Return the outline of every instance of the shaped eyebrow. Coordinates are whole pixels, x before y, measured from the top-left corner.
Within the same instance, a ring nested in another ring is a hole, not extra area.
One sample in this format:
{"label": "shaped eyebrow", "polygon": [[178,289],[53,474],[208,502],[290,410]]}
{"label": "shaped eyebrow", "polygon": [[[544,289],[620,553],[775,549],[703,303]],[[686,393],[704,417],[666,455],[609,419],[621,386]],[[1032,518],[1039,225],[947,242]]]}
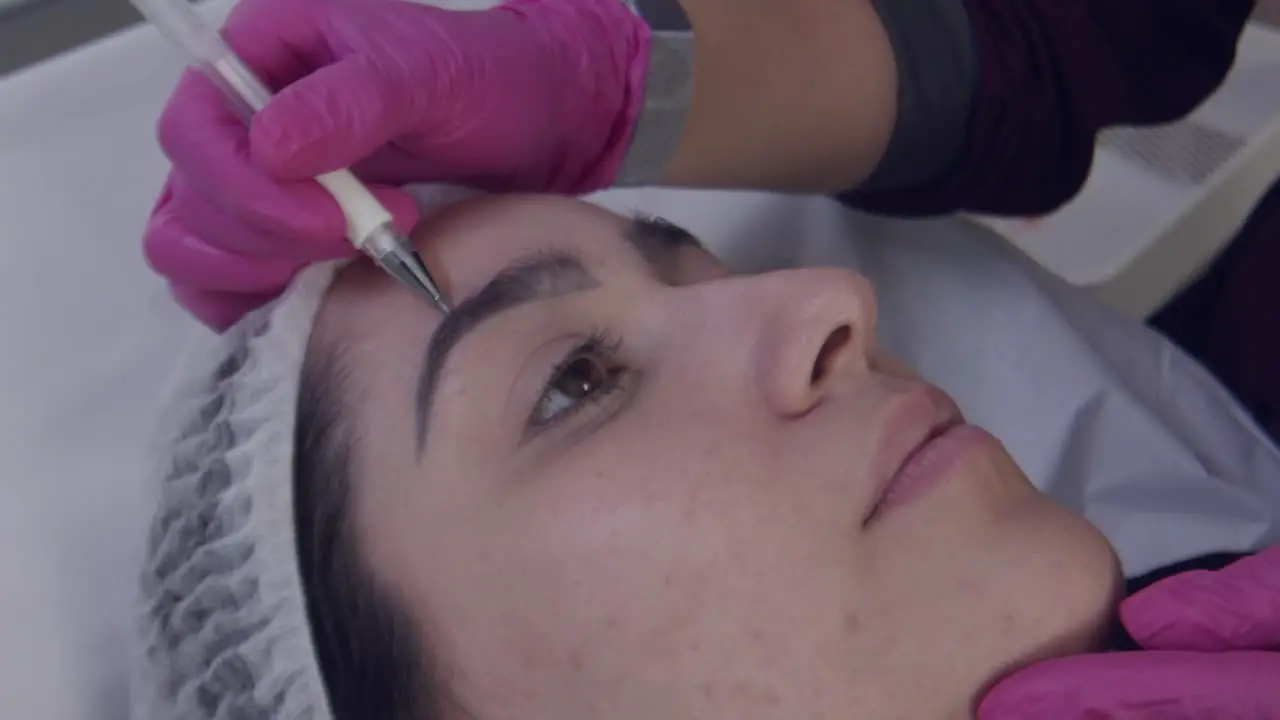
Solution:
{"label": "shaped eyebrow", "polygon": [[428,422],[433,413],[434,399],[439,382],[454,349],[468,336],[489,320],[510,309],[532,302],[590,289],[599,285],[579,259],[564,253],[538,255],[504,268],[477,293],[460,302],[441,322],[430,339],[418,384],[415,407],[418,453],[425,446]]}
{"label": "shaped eyebrow", "polygon": [[[418,455],[425,446],[429,424],[440,379],[448,365],[450,356],[462,340],[499,314],[522,305],[591,289],[600,286],[580,258],[568,252],[544,253],[517,260],[500,271],[478,292],[460,302],[445,316],[428,341],[415,395],[415,420]],[[622,236],[644,260],[654,274],[665,282],[671,256],[681,247],[698,245],[697,239],[686,230],[660,218],[638,216],[631,219]]]}

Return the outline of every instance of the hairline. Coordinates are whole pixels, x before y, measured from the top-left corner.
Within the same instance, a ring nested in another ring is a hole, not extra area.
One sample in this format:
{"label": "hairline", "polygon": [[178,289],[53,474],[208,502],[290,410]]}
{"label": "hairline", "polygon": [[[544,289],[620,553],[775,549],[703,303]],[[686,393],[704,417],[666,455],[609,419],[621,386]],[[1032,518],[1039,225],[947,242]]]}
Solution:
{"label": "hairline", "polygon": [[[371,679],[382,686],[372,691],[384,695],[379,701],[392,704],[389,720],[421,720],[435,716],[434,660],[420,642],[419,623],[373,567],[355,517],[357,506],[354,480],[359,432],[352,431],[346,345],[313,340],[304,359],[299,386],[295,435],[294,504],[298,563],[310,632],[326,695],[335,720],[355,720],[354,709],[340,706],[371,680],[360,673],[350,674],[347,666],[391,665],[386,677]],[[388,627],[410,631],[383,636]]]}

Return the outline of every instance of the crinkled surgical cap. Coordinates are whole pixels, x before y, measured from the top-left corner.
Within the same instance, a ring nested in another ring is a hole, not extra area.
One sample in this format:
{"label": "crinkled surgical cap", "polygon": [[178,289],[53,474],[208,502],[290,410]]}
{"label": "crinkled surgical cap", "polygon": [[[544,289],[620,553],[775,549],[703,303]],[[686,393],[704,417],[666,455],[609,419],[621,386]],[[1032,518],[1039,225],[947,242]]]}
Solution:
{"label": "crinkled surgical cap", "polygon": [[[278,302],[249,315],[223,336],[203,338],[180,359],[184,380],[173,392],[161,420],[160,440],[151,453],[153,487],[159,501],[147,541],[141,584],[141,658],[134,674],[133,718],[151,720],[328,720],[332,718],[310,630],[298,561],[293,492],[295,426],[301,370],[317,311],[339,266],[333,262],[304,270]],[[468,196],[465,190],[438,188],[416,194],[425,211]]]}
{"label": "crinkled surgical cap", "polygon": [[175,389],[161,423],[168,434],[152,452],[158,505],[149,535],[141,585],[142,664],[135,676],[134,718],[153,720],[200,719],[220,720],[331,719],[331,715],[310,633],[300,573],[293,506],[294,434],[301,368],[315,316],[335,272],[333,264],[308,268],[274,306],[252,313],[221,337],[196,343],[181,361],[188,379]]}

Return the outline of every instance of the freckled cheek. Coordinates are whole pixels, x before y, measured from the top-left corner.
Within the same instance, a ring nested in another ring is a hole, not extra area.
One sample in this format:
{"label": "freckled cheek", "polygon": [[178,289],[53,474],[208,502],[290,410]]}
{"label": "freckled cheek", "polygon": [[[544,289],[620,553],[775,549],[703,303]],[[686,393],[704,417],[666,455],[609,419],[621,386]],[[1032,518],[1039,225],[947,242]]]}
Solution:
{"label": "freckled cheek", "polygon": [[484,614],[496,620],[494,648],[508,648],[512,684],[555,689],[552,695],[567,695],[578,689],[625,683],[639,665],[670,660],[681,644],[697,607],[714,594],[705,589],[720,553],[709,548],[713,526],[695,518],[706,513],[694,506],[702,501],[693,494],[680,496],[641,479],[629,478],[631,488],[618,488],[620,478],[603,469],[587,470],[579,466],[555,479],[532,478],[543,486],[524,501],[512,526],[520,529],[500,539],[487,555],[483,584],[498,583],[482,594],[502,606]]}
{"label": "freckled cheek", "polygon": [[531,516],[535,523],[531,530],[542,553],[563,565],[566,571],[590,577],[608,576],[620,567],[646,569],[651,572],[687,558],[687,553],[705,546],[727,522],[730,509],[716,502],[717,495],[707,482],[701,481],[696,470],[664,468],[662,463],[650,463],[646,466],[579,468],[551,480],[536,504],[542,507]]}
{"label": "freckled cheek", "polygon": [[732,537],[740,539],[752,521],[750,507],[740,493],[732,493],[706,450],[696,453],[690,446],[656,459],[653,453],[633,454],[630,449],[612,447],[607,458],[596,457],[587,462],[557,463],[535,477],[526,477],[513,522],[526,528],[518,553],[530,553],[528,560],[560,580],[557,584],[574,592],[591,593],[594,587],[618,587],[619,582],[631,586],[626,593],[655,591],[664,572],[719,557]]}
{"label": "freckled cheek", "polygon": [[[626,693],[648,687],[708,683],[708,704],[725,702],[726,685],[715,681],[728,665],[743,664],[732,678],[764,693],[782,657],[804,665],[816,650],[836,654],[860,631],[859,618],[842,605],[848,570],[832,567],[812,553],[811,532],[791,521],[780,522],[760,479],[748,477],[750,466],[688,461],[696,446],[691,441],[658,455],[647,453],[647,462],[561,462],[554,471],[521,478],[524,491],[503,504],[502,522],[514,529],[493,545],[491,573],[503,586],[486,591],[489,623],[499,623],[492,646],[507,662],[504,682],[549,697],[566,697],[582,691],[598,702],[643,702]],[[614,458],[625,458],[631,449],[615,447]],[[806,628],[794,637],[798,617]],[[703,444],[700,451],[713,453],[714,444]]]}

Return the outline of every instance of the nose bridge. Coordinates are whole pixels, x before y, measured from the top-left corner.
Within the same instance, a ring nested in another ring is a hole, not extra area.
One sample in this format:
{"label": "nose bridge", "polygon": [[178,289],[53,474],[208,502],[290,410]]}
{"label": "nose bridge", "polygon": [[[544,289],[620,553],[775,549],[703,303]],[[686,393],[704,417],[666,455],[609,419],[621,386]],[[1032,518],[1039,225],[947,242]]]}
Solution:
{"label": "nose bridge", "polygon": [[862,276],[848,270],[829,268],[815,268],[780,271],[758,276],[750,283],[750,296],[742,304],[759,324],[763,342],[775,351],[820,343],[840,327],[847,327],[851,345],[848,349],[864,354],[873,341],[877,312],[876,301],[870,283]]}
{"label": "nose bridge", "polygon": [[777,272],[772,279],[781,286],[776,292],[782,302],[778,303],[784,323],[788,325],[808,324],[818,331],[827,326],[848,325],[863,347],[872,345],[878,309],[873,289],[866,277],[851,271],[837,268],[813,268]]}
{"label": "nose bridge", "polygon": [[775,412],[786,415],[802,414],[818,402],[833,376],[867,364],[867,356],[873,344],[877,308],[872,288],[864,277],[842,269],[805,269],[776,272],[711,283],[701,291],[708,294],[693,300],[693,313],[702,314],[701,341],[715,344],[705,350],[710,353],[731,353],[713,364],[725,373],[736,367],[747,373],[746,382]]}

